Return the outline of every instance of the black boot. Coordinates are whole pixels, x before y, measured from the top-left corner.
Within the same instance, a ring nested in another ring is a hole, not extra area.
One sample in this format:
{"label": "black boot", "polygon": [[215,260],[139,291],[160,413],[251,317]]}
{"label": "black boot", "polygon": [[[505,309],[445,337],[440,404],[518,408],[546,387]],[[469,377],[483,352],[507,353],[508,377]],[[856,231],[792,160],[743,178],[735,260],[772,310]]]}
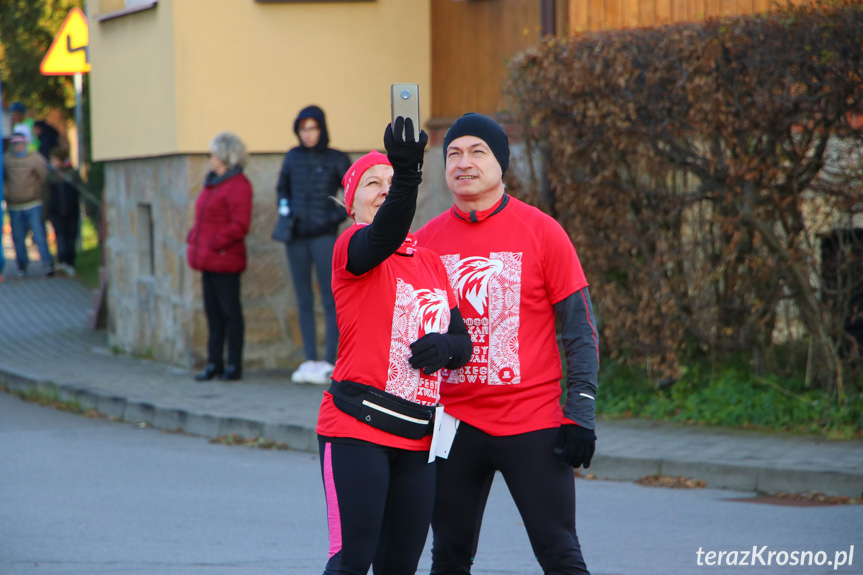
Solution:
{"label": "black boot", "polygon": [[195,381],[207,381],[211,380],[216,377],[222,375],[223,371],[222,369],[218,368],[212,363],[207,363],[203,370],[194,376]]}
{"label": "black boot", "polygon": [[242,375],[240,366],[231,365],[229,364],[224,371],[219,377],[222,380],[240,380]]}

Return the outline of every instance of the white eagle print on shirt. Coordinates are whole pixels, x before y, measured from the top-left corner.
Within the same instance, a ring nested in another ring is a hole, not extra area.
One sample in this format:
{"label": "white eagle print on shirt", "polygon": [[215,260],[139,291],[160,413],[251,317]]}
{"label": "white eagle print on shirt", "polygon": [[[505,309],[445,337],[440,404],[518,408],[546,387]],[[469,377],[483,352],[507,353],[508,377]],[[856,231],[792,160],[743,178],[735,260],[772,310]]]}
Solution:
{"label": "white eagle print on shirt", "polygon": [[517,384],[521,382],[518,337],[522,263],[522,252],[491,252],[488,258],[474,256],[461,259],[459,253],[441,256],[454,290],[460,302],[467,301],[470,305],[461,305],[460,309],[474,345],[474,352],[468,365],[456,371],[444,373],[447,383],[477,382],[492,385]]}
{"label": "white eagle print on shirt", "polygon": [[420,311],[423,334],[435,332],[438,333],[444,333],[448,328],[450,307],[446,293],[442,290],[435,290],[421,289],[415,291],[414,295],[418,303]]}
{"label": "white eagle print on shirt", "polygon": [[428,376],[420,370],[413,369],[408,361],[411,354],[410,344],[426,334],[432,332],[445,333],[449,328],[450,319],[448,298],[445,289],[414,289],[412,285],[398,278],[396,288],[396,297],[393,315],[389,364],[386,387],[387,392],[402,398],[426,405],[435,405],[439,398],[440,371]]}
{"label": "white eagle print on shirt", "polygon": [[457,266],[451,278],[451,282],[460,299],[467,299],[479,315],[483,315],[488,299],[488,288],[489,282],[493,276],[500,274],[503,268],[503,261],[478,257],[470,257],[458,261]]}

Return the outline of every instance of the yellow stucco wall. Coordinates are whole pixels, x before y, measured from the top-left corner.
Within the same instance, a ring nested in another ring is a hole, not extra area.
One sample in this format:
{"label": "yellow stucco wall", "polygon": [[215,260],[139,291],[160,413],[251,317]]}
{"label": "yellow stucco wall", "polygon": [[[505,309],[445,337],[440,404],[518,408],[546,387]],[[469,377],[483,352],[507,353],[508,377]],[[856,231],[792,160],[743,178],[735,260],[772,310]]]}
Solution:
{"label": "yellow stucco wall", "polygon": [[[169,153],[177,149],[176,110],[176,93],[173,54],[173,21],[169,10],[151,10],[102,22],[93,21],[92,14],[100,14],[100,0],[89,0],[88,5],[90,53],[91,71],[89,75],[89,88],[91,101],[91,130],[94,160],[113,159]],[[108,3],[109,11],[115,5]]]}
{"label": "yellow stucco wall", "polygon": [[418,82],[421,87],[421,115],[428,119],[430,87],[430,0],[378,0],[370,2],[317,2],[259,3],[249,0],[160,0],[154,9],[99,22],[100,0],[89,0],[90,46],[94,159],[107,160],[172,154],[206,152],[210,137],[225,129],[241,135],[253,153],[281,152],[298,144],[291,127],[299,109],[313,102],[325,109],[333,147],[356,152],[382,147],[382,131],[389,118],[389,85],[398,82]]}

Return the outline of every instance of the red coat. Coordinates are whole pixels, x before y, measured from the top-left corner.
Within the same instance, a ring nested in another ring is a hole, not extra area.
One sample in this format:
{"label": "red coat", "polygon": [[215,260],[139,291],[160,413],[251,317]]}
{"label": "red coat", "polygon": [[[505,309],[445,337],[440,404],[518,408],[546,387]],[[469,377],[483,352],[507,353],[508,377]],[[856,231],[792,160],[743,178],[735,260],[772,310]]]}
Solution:
{"label": "red coat", "polygon": [[220,273],[240,273],[246,269],[247,261],[246,248],[244,238],[249,230],[252,206],[252,187],[247,178],[241,172],[233,175],[226,174],[227,179],[217,178],[213,179],[210,174],[197,200],[195,222],[187,237],[187,257],[190,267],[195,270]]}

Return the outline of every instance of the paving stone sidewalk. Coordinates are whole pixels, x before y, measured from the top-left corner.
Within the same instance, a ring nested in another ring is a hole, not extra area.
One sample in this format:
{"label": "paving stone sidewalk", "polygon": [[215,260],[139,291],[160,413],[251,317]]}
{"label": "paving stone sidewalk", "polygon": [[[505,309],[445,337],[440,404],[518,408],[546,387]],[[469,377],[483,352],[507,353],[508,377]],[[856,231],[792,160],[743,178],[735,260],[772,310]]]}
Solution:
{"label": "paving stone sidewalk", "polygon": [[[289,370],[246,370],[243,381],[196,383],[192,371],[110,352],[105,332],[93,332],[84,325],[93,295],[75,279],[42,277],[38,272],[24,278],[7,277],[0,285],[0,382],[13,390],[41,389],[118,419],[166,430],[180,430],[209,438],[236,433],[248,437],[262,436],[286,444],[293,449],[316,451],[315,422],[323,387],[291,384]],[[815,492],[856,497],[863,495],[863,441],[831,442],[808,437],[674,425],[661,421],[599,421],[597,453],[588,472],[605,479],[632,480],[656,474],[705,480],[710,487],[769,492]]]}

